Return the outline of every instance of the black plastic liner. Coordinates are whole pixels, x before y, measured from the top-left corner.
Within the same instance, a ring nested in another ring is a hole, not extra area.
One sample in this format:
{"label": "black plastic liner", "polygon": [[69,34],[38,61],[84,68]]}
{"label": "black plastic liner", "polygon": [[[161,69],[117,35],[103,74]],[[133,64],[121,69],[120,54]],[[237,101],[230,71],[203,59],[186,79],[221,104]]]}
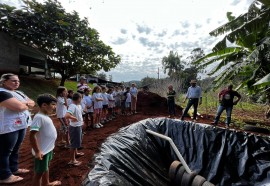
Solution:
{"label": "black plastic liner", "polygon": [[169,185],[168,172],[170,164],[175,160],[178,160],[169,143],[161,139],[146,133],[145,128],[171,137],[192,171],[196,171],[200,175],[204,177],[209,181],[217,185],[243,185],[247,186],[260,185],[270,185],[270,138],[267,136],[262,136],[236,131],[219,128],[214,128],[210,125],[198,124],[170,119],[160,118],[158,119],[147,119],[121,129],[120,131],[112,135],[102,144],[101,151],[95,158],[95,166],[90,172],[83,185],[93,186],[100,185],[107,185],[126,186],[137,185],[146,186],[150,185],[157,186]]}

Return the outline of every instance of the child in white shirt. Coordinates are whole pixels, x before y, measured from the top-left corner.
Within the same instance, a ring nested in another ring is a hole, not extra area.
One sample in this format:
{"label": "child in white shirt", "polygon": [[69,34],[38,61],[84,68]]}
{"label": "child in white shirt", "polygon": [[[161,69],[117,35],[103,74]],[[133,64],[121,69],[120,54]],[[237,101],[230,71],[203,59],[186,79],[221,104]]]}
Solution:
{"label": "child in white shirt", "polygon": [[33,121],[30,127],[30,140],[32,148],[32,153],[35,157],[35,167],[33,180],[32,185],[39,186],[42,184],[49,185],[61,185],[61,181],[57,181],[49,182],[49,165],[53,155],[53,150],[55,146],[55,142],[57,137],[56,129],[49,115],[53,113],[56,107],[56,103],[57,101],[55,97],[49,94],[41,94],[37,99],[37,103],[40,109],[38,113],[34,116]]}
{"label": "child in white shirt", "polygon": [[74,92],[73,90],[68,90],[67,101],[67,107],[72,103],[72,99]]}
{"label": "child in white shirt", "polygon": [[111,88],[110,87],[107,93],[108,101],[109,102],[108,105],[108,119],[111,120],[113,119],[113,111],[115,104],[115,100],[112,93],[113,93],[113,89]]}
{"label": "child in white shirt", "polygon": [[62,86],[60,86],[57,88],[56,97],[57,98],[56,113],[57,117],[61,124],[60,131],[59,130],[59,135],[61,139],[61,143],[60,145],[64,144],[64,145],[68,146],[69,144],[68,126],[68,123],[66,119],[65,120],[65,115],[67,111],[67,93],[68,93],[66,88]]}
{"label": "child in white shirt", "polygon": [[[84,88],[84,95],[83,99],[85,103],[86,110],[85,117],[86,129],[89,130],[91,125],[92,128],[94,128],[94,120],[93,122],[94,117],[93,116],[94,112],[93,105],[92,96],[90,95],[89,94],[91,90],[90,88],[86,88],[85,90]],[[89,117],[91,122],[89,125]]]}
{"label": "child in white shirt", "polygon": [[99,122],[101,121],[101,117],[103,105],[103,97],[101,93],[101,88],[100,86],[96,86],[96,88],[95,86],[92,92],[93,93],[92,98],[94,105],[94,109],[95,121],[94,128],[100,128],[104,126]]}
{"label": "child in white shirt", "polygon": [[108,115],[107,117],[108,113],[108,104],[109,104],[108,100],[108,96],[106,90],[107,92],[107,88],[104,86],[103,85],[101,89],[102,89],[103,104],[102,113],[101,119],[101,123],[106,123],[108,121],[107,119]]}
{"label": "child in white shirt", "polygon": [[71,155],[70,153],[71,158],[70,162],[67,164],[77,166],[81,165],[82,162],[76,160],[76,156],[82,156],[85,154],[82,152],[78,152],[77,149],[81,147],[82,139],[82,132],[83,120],[82,113],[83,115],[83,110],[81,104],[81,102],[82,98],[80,93],[74,93],[73,97],[72,98],[73,103],[69,106],[68,110],[65,116],[68,120],[69,118],[69,130],[70,138],[71,146],[70,144],[71,150]]}
{"label": "child in white shirt", "polygon": [[131,114],[131,109],[130,111],[131,107],[131,98],[130,89],[128,86],[125,93],[124,93],[126,96],[126,100],[125,104],[126,108],[126,114],[129,115]]}

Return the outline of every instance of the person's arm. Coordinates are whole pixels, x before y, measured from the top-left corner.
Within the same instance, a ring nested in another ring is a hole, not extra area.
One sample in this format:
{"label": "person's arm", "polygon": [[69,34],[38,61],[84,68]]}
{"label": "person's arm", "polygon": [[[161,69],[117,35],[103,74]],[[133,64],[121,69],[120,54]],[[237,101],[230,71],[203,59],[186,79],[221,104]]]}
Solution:
{"label": "person's arm", "polygon": [[68,97],[64,97],[64,104],[67,108],[68,107],[67,98]]}
{"label": "person's arm", "polygon": [[236,104],[240,101],[241,97],[241,96],[237,91],[235,96],[237,97],[237,101],[236,99],[233,103],[235,105],[238,105]]}
{"label": "person's arm", "polygon": [[1,102],[0,105],[0,106],[5,107],[10,110],[20,112],[24,111],[29,109],[29,107],[24,103],[20,101],[13,97],[11,98],[10,98],[6,100]]}
{"label": "person's arm", "polygon": [[190,90],[190,88],[188,88],[188,90],[184,100],[183,101],[184,104],[185,102],[188,98]]}
{"label": "person's arm", "polygon": [[200,106],[202,103],[202,91],[201,87],[199,87],[200,91],[200,95],[199,102]]}
{"label": "person's arm", "polygon": [[71,121],[76,122],[78,121],[76,117],[71,114],[72,113],[67,112],[65,116],[66,119],[70,119]]}
{"label": "person's arm", "polygon": [[41,152],[39,147],[38,144],[37,140],[36,135],[38,131],[32,130],[30,132],[30,142],[33,149],[35,153],[35,158],[40,159],[38,160],[42,160],[43,158],[43,153]]}
{"label": "person's arm", "polygon": [[26,104],[29,108],[33,108],[35,106],[35,102],[29,98],[28,97]]}
{"label": "person's arm", "polygon": [[173,95],[171,96],[176,97],[176,93],[173,89]]}
{"label": "person's arm", "polygon": [[222,93],[222,91],[220,91],[218,95],[218,99],[220,103],[221,102],[223,98]]}
{"label": "person's arm", "polygon": [[96,101],[103,101],[103,98],[100,98],[96,97],[96,99],[95,97]]}
{"label": "person's arm", "polygon": [[103,101],[103,98],[100,98],[95,95],[93,95],[95,100],[98,101]]}

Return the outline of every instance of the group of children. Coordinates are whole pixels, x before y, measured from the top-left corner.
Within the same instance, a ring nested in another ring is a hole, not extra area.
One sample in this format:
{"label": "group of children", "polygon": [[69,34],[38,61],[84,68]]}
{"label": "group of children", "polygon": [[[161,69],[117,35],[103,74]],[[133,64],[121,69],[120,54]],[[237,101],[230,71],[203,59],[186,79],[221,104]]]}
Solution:
{"label": "group of children", "polygon": [[32,146],[32,152],[35,157],[35,175],[33,181],[33,185],[41,185],[41,183],[47,183],[47,185],[61,185],[60,181],[49,182],[49,162],[51,161],[53,153],[54,145],[57,136],[57,132],[49,115],[53,113],[56,108],[57,117],[61,123],[61,126],[59,132],[59,136],[66,147],[71,149],[69,165],[78,166],[82,163],[75,158],[84,155],[83,151],[79,153],[78,149],[81,148],[83,132],[83,124],[86,125],[85,130],[89,130],[91,128],[101,128],[107,122],[115,118],[117,114],[127,115],[131,115],[131,99],[130,88],[118,87],[112,87],[108,88],[104,86],[95,86],[91,94],[91,88],[87,87],[76,92],[69,90],[61,86],[57,88],[56,97],[49,94],[42,94],[37,99],[37,103],[40,109],[38,113],[34,117],[33,121],[30,128],[30,139]]}

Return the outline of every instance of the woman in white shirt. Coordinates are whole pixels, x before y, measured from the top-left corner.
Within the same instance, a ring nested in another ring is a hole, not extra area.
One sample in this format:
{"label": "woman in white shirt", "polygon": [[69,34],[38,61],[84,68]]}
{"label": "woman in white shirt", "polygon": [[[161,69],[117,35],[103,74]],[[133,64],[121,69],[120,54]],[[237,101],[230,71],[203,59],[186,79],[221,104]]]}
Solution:
{"label": "woman in white shirt", "polygon": [[30,171],[26,169],[18,169],[18,154],[20,146],[23,141],[26,131],[27,127],[31,124],[31,119],[30,112],[27,110],[35,105],[35,102],[30,99],[23,93],[17,90],[20,85],[20,81],[17,75],[9,73],[10,74],[2,74],[0,81],[0,184],[6,184],[15,183],[24,179],[19,176],[14,176],[20,174],[25,174]]}

